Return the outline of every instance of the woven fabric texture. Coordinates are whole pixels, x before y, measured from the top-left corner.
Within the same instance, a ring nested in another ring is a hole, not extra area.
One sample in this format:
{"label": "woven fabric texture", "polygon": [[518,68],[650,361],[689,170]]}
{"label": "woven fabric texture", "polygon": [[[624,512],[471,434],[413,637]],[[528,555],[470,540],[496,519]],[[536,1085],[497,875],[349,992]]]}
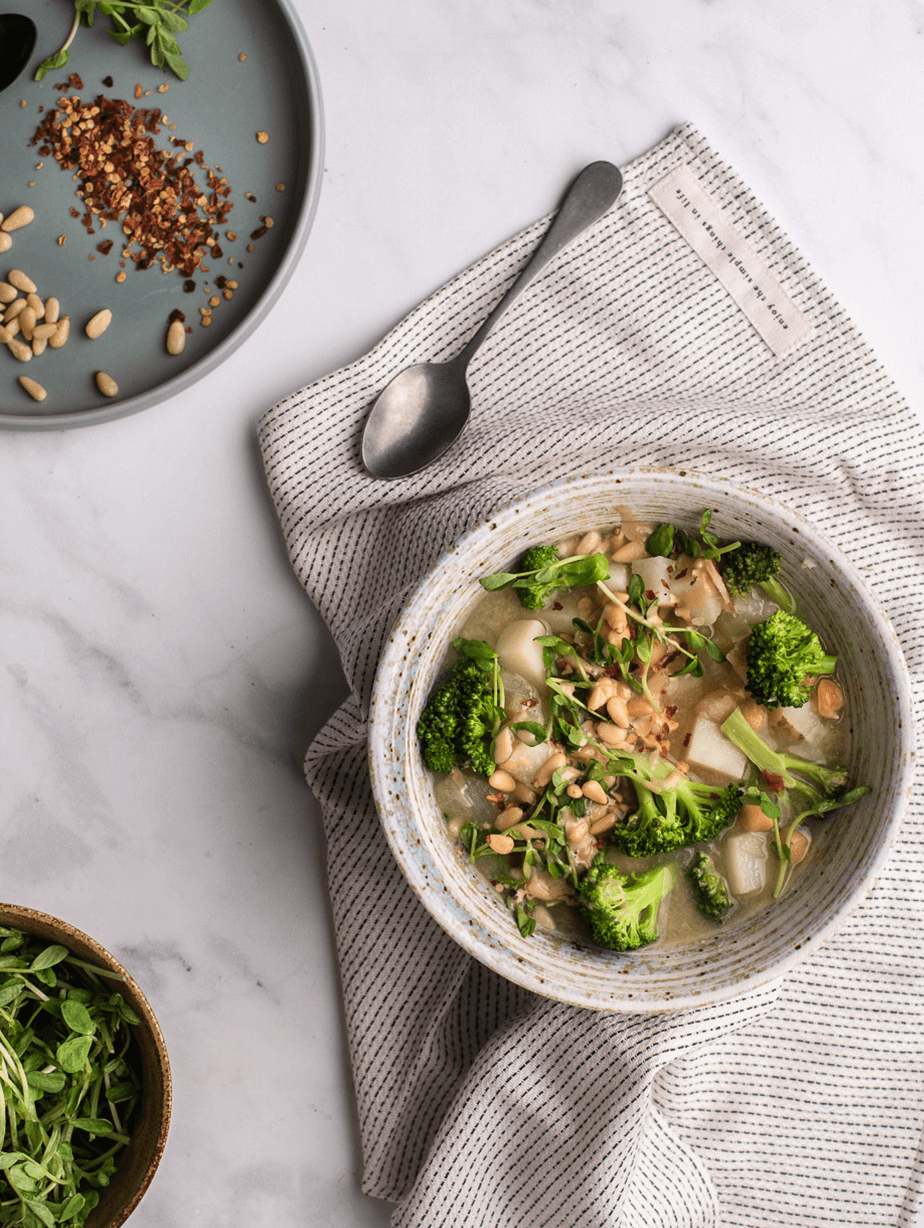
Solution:
{"label": "woven fabric texture", "polygon": [[[625,169],[625,191],[615,207],[540,276],[492,333],[470,366],[473,416],[463,440],[424,473],[399,481],[373,480],[361,467],[358,442],[367,407],[391,376],[410,362],[452,357],[489,312],[534,249],[548,219],[521,232],[437,291],[361,360],[288,397],[265,415],[258,430],[267,476],[293,567],[333,633],[353,694],[311,745],[305,768],[324,815],[330,883],[368,1193],[395,1202],[394,1228],[680,1228],[918,1224],[924,1198],[924,799],[919,778],[900,841],[873,892],[843,930],[782,983],[728,1004],[656,1016],[591,1013],[534,997],[473,961],[438,928],[407,887],[378,827],[365,765],[366,717],[378,655],[409,589],[460,534],[518,494],[568,475],[621,465],[674,465],[759,489],[807,516],[866,573],[895,626],[913,676],[918,733],[924,708],[924,472],[919,426],[840,306],[752,193],[695,129],[685,124]],[[655,181],[684,163],[814,326],[814,335],[783,358],[775,357],[716,278],[646,194]]]}

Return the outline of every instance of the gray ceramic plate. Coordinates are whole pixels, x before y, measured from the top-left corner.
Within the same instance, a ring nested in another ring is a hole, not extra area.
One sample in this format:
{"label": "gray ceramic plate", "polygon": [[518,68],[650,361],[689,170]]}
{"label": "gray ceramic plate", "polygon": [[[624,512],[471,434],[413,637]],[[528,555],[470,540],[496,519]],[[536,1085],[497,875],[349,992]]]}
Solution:
{"label": "gray ceramic plate", "polygon": [[[50,71],[41,84],[31,80],[37,64],[64,42],[74,9],[67,0],[0,0],[2,10],[28,12],[39,30],[33,63],[0,97],[0,214],[27,203],[36,211],[35,222],[13,235],[13,248],[0,256],[0,279],[17,267],[31,276],[43,298],[54,293],[73,322],[68,345],[22,364],[0,346],[0,426],[11,428],[59,428],[100,422],[142,410],[185,390],[223,360],[266,314],[296,265],[314,217],[322,168],[322,120],[317,74],[307,39],[287,0],[219,0],[196,17],[180,40],[190,72],[187,82],[152,66],[140,43],[120,47],[107,35],[108,20],[99,15],[93,28],[78,31],[68,67]],[[72,174],[28,144],[46,109],[54,108],[71,71],[83,79],[82,97],[124,98],[134,106],[159,107],[177,127],[168,135],[192,140],[208,166],[220,166],[231,187],[233,205],[227,225],[220,227],[222,259],[207,261],[209,274],[195,274],[196,290],[184,293],[184,276],[154,267],[143,271],[126,261],[126,280],[117,285],[121,232],[114,222],[91,236],[69,210],[80,206]],[[181,356],[171,357],[165,349],[166,322],[172,310],[180,309],[194,329]],[[219,273],[239,283],[233,298],[215,307],[209,329],[197,324]],[[93,343],[83,333],[85,321],[103,306],[113,310],[113,324]],[[94,376],[101,369],[118,381],[119,396],[109,401],[97,391]],[[19,375],[32,376],[47,389],[47,400],[35,403],[19,386]],[[116,240],[110,255],[100,255],[96,246],[108,237]],[[250,238],[268,216],[275,223],[256,241]],[[151,94],[135,101],[136,83]],[[270,135],[266,144],[256,141],[258,130]],[[233,243],[223,238],[227,229],[238,235]]]}

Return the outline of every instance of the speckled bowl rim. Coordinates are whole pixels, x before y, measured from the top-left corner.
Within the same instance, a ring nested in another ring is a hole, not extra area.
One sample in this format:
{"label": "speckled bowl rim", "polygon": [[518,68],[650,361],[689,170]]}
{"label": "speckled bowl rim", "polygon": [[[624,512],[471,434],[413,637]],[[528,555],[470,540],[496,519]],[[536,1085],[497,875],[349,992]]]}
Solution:
{"label": "speckled bowl rim", "polygon": [[[728,1000],[781,978],[812,954],[847,922],[874,884],[894,844],[911,787],[914,755],[911,682],[896,634],[867,581],[845,555],[801,515],[763,493],[688,470],[642,467],[606,470],[553,483],[515,500],[465,533],[415,588],[390,634],[376,673],[370,712],[369,758],[373,793],[387,841],[412,890],[443,929],[470,954],[506,978],[544,997],[591,1009],[639,1012],[674,1010]],[[888,686],[895,736],[882,769],[888,789],[853,806],[854,840],[873,827],[866,820],[879,813],[878,832],[851,867],[847,884],[817,885],[811,897],[794,889],[763,915],[773,918],[760,929],[729,930],[716,937],[678,947],[659,943],[635,953],[600,952],[545,935],[522,940],[509,917],[446,834],[416,742],[415,722],[433,682],[448,641],[480,594],[476,577],[502,568],[537,537],[529,527],[561,499],[574,503],[573,515],[559,522],[559,533],[594,527],[607,521],[598,513],[583,515],[580,504],[611,489],[613,511],[627,505],[645,516],[644,501],[677,500],[679,488],[702,508],[731,509],[791,538],[815,572],[819,566],[838,576],[836,590],[871,638],[871,666]],[[519,545],[498,549],[495,545],[505,531],[517,538]],[[435,592],[447,594],[435,610],[432,597]]]}

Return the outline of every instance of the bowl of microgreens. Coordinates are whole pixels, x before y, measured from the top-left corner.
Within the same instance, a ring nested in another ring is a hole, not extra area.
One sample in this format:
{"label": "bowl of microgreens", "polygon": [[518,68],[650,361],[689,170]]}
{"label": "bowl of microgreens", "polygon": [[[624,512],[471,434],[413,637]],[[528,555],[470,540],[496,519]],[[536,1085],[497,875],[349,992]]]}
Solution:
{"label": "bowl of microgreens", "polygon": [[860,908],[895,840],[910,787],[913,756],[910,680],[900,645],[865,573],[803,516],[762,494],[688,471],[627,468],[573,479],[521,496],[470,530],[416,587],[392,630],[378,668],[371,707],[370,764],[373,791],[387,840],[408,883],[438,923],[467,951],[500,974],[536,993],[579,1006],[607,1010],[660,1011],[725,1000],[775,980],[807,958]]}
{"label": "bowl of microgreens", "polygon": [[127,1219],[146,1191],[164,1151],[171,1109],[171,1076],[164,1038],[149,1003],[125,968],[97,942],[68,923],[28,908],[0,903],[0,1066],[4,1087],[4,1112],[0,1118],[0,1225],[47,1228],[60,1224],[91,1228],[115,1228]]}

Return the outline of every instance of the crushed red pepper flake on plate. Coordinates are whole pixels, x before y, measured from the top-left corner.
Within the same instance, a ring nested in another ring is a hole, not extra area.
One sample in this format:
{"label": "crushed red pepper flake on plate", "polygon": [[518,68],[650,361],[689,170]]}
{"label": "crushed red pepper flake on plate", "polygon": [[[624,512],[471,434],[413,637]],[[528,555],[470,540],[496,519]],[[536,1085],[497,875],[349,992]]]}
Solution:
{"label": "crushed red pepper flake on plate", "polygon": [[[163,119],[160,109],[135,108],[127,101],[100,96],[92,103],[85,103],[77,96],[59,98],[58,107],[44,118],[32,140],[43,157],[52,154],[62,168],[76,170],[79,186],[76,190],[86,208],[81,222],[91,234],[95,218],[121,222],[126,241],[122,254],[142,269],[158,262],[164,272],[177,270],[188,278],[216,245],[215,228],[225,224],[232,207],[228,181],[206,166],[201,149],[186,159],[175,159],[174,152],[160,149],[156,142]],[[190,168],[194,166],[206,175],[207,188],[203,191]],[[171,139],[188,151],[192,142]],[[72,206],[72,216],[80,216]]]}

